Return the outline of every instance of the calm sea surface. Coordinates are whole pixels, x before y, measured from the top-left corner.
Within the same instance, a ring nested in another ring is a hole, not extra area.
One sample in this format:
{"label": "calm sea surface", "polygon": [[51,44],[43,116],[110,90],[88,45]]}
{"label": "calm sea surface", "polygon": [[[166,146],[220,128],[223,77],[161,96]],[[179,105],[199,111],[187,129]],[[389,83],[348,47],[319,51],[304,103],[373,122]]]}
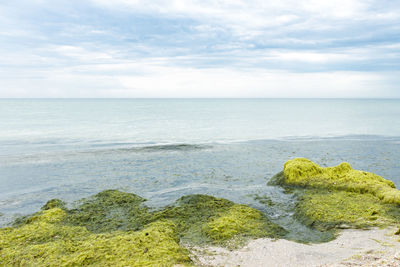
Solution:
{"label": "calm sea surface", "polygon": [[[0,214],[0,226],[4,226],[19,214],[26,214],[36,211],[50,198],[60,198],[69,203],[105,189],[117,189],[138,194],[148,199],[148,205],[157,207],[171,203],[182,195],[197,193],[210,194],[253,206],[265,212],[277,222],[289,228],[293,228],[296,235],[310,235],[319,233],[310,232],[294,222],[290,215],[294,197],[283,193],[280,188],[266,186],[268,179],[281,170],[285,161],[295,157],[306,157],[324,166],[336,165],[343,161],[349,162],[354,168],[374,172],[394,181],[400,188],[400,100],[246,99],[132,99],[20,100],[0,99]],[[256,195],[269,197],[281,204],[268,208],[255,200]]]}

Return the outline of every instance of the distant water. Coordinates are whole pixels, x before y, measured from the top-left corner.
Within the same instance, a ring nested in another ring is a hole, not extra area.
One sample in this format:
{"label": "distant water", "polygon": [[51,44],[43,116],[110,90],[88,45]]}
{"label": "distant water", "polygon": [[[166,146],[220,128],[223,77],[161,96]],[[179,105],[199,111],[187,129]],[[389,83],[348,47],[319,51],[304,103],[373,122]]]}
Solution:
{"label": "distant water", "polygon": [[[295,224],[290,217],[290,208],[293,203],[292,195],[283,194],[279,188],[266,186],[268,179],[281,170],[285,160],[296,157],[306,157],[322,165],[331,166],[344,161],[351,163],[354,168],[374,172],[392,180],[400,188],[400,100],[250,99],[130,99],[20,100],[2,99],[0,103],[0,214],[0,225],[6,225],[16,214],[26,214],[36,211],[50,198],[60,198],[70,203],[103,190],[113,188],[135,193],[149,199],[149,205],[158,206],[170,203],[182,195],[194,193],[205,193],[249,204],[265,212],[278,222],[290,228]],[[265,207],[254,199],[256,195],[267,196],[280,203],[272,208]]]}

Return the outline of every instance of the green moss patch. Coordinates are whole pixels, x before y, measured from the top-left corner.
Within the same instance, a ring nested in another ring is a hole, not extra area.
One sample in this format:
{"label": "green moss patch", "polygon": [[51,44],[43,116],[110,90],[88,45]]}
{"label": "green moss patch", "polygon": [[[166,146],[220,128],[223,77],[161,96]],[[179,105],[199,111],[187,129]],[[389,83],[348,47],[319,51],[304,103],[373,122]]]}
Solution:
{"label": "green moss patch", "polygon": [[7,266],[170,266],[181,263],[190,263],[188,251],[179,246],[179,240],[173,223],[168,221],[149,224],[142,231],[114,231],[102,234],[93,233],[80,226],[69,226],[60,224],[66,215],[65,211],[58,208],[42,211],[40,215],[33,216],[30,222],[20,227],[0,229],[0,266]]}
{"label": "green moss patch", "polygon": [[237,235],[245,236],[254,238],[259,237],[279,237],[287,233],[284,229],[275,224],[270,222],[260,211],[251,208],[245,205],[241,205],[235,204],[228,210],[218,216],[214,217],[203,226],[203,229],[207,235],[214,240],[223,241],[228,240]]}
{"label": "green moss patch", "polygon": [[284,166],[283,173],[284,174],[279,177],[284,179],[282,183],[289,185],[302,186],[306,187],[342,190],[358,193],[369,193],[375,195],[385,203],[391,203],[400,204],[400,191],[396,189],[392,181],[387,180],[380,176],[372,173],[352,169],[351,165],[344,162],[335,167],[321,167],[317,164],[307,159],[301,158],[297,158],[292,160],[287,161]]}
{"label": "green moss patch", "polygon": [[382,203],[380,199],[370,194],[361,194],[344,191],[312,190],[307,190],[300,198],[296,208],[295,216],[302,222],[319,230],[324,231],[335,228],[360,228],[381,227],[396,223],[400,221],[400,209],[395,205]]}
{"label": "green moss patch", "polygon": [[86,226],[90,231],[97,232],[105,232],[113,230],[141,230],[146,224],[150,222],[148,208],[142,204],[147,200],[134,194],[122,192],[117,190],[105,190],[89,198],[80,200],[78,206],[74,209],[69,210],[66,218],[66,222],[75,225]]}
{"label": "green moss patch", "polygon": [[322,231],[338,228],[367,228],[377,226],[381,227],[400,222],[400,191],[396,189],[392,182],[372,173],[352,169],[349,163],[342,163],[335,167],[321,167],[315,163],[307,159],[301,158],[296,158],[285,163],[283,171],[272,177],[268,184],[273,185],[279,185],[283,186],[289,190],[293,190],[299,195],[298,204],[296,205],[295,216],[298,220],[309,226]]}
{"label": "green moss patch", "polygon": [[203,230],[203,225],[207,223],[211,218],[216,216],[220,213],[227,211],[234,203],[228,200],[206,195],[192,195],[184,196],[179,199],[173,204],[157,212],[153,213],[153,220],[166,219],[172,220],[177,226],[181,238],[184,242],[198,244],[209,243],[213,241],[207,236]]}
{"label": "green moss patch", "polygon": [[153,214],[154,218],[159,219],[170,219],[177,225],[180,234],[183,241],[196,244],[209,243],[220,244],[235,236],[248,237],[254,238],[261,237],[278,237],[283,236],[286,232],[284,229],[271,222],[267,217],[257,210],[245,205],[239,205],[225,199],[204,195],[189,195],[178,199],[175,204]]}
{"label": "green moss patch", "polygon": [[74,209],[67,209],[61,200],[54,199],[47,202],[40,211],[32,215],[19,219],[13,227],[0,229],[0,265],[11,266],[17,265],[48,266],[80,265],[105,266],[171,266],[175,264],[190,264],[187,250],[180,246],[181,241],[191,244],[224,244],[234,238],[242,241],[246,238],[267,237],[278,237],[286,234],[285,230],[273,223],[262,213],[248,206],[236,204],[228,200],[205,195],[191,195],[180,198],[174,204],[153,212],[144,205],[145,200],[139,196],[114,190],[106,190],[89,198],[79,201]]}
{"label": "green moss patch", "polygon": [[66,203],[61,200],[57,199],[51,199],[40,209],[44,210],[48,210],[54,208],[59,208],[65,210],[66,210]]}

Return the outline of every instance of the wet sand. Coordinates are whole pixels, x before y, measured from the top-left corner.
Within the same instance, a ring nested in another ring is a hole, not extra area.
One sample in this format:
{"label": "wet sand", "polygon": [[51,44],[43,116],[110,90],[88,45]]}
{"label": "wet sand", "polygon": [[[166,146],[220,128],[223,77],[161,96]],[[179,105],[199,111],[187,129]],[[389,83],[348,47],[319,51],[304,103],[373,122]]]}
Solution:
{"label": "wet sand", "polygon": [[400,236],[392,235],[396,231],[395,227],[385,229],[359,230],[348,229],[343,230],[337,239],[326,243],[308,245],[282,239],[278,240],[266,239],[259,239],[251,241],[244,247],[238,250],[231,251],[227,249],[217,247],[191,248],[193,261],[199,266],[283,266],[287,267],[294,266],[389,266],[400,266]]}

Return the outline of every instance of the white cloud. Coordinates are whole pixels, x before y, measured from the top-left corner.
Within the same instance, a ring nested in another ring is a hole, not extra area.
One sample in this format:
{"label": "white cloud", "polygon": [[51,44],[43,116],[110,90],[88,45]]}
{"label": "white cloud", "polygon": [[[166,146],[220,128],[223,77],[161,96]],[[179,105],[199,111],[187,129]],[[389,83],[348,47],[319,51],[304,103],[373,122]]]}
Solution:
{"label": "white cloud", "polygon": [[324,52],[326,53],[311,51],[279,51],[270,51],[266,58],[277,60],[296,62],[324,63],[328,63],[344,61],[351,60],[359,60],[363,59],[360,56],[343,52],[344,53],[336,53],[334,52],[330,53]]}
{"label": "white cloud", "polygon": [[119,76],[115,77],[120,82],[124,89],[116,91],[116,95],[121,95],[132,97],[152,97],[156,96],[165,97],[311,97],[356,97],[363,93],[363,96],[376,96],[376,84],[385,79],[384,75],[358,72],[336,72],[314,73],[292,73],[284,71],[268,71],[260,69],[254,69],[246,71],[240,71],[228,69],[218,69],[156,68],[151,75],[141,76]]}
{"label": "white cloud", "polygon": [[[227,68],[208,68],[200,69],[168,66],[164,63],[167,59],[160,58],[149,62],[144,60],[135,62],[129,62],[114,64],[102,64],[54,70],[29,71],[25,73],[20,73],[19,79],[5,79],[0,91],[0,97],[17,97],[22,95],[26,97],[161,97],[311,97],[376,97],[382,95],[382,91],[377,90],[379,84],[381,90],[393,90],[393,82],[382,87],[382,81],[387,80],[387,73],[340,72],[308,73],[293,73],[285,71],[276,71],[252,68],[239,70]],[[97,74],[100,72],[117,73],[112,75]],[[121,74],[123,71],[131,71],[132,73]],[[142,73],[135,74],[136,70]],[[37,77],[32,79],[32,75]]]}
{"label": "white cloud", "polygon": [[123,10],[126,12],[137,12],[170,16],[188,17],[214,24],[222,24],[230,28],[240,36],[257,35],[257,30],[282,26],[287,26],[292,23],[295,28],[310,29],[316,28],[323,29],[341,26],[330,23],[333,20],[346,20],[347,22],[372,19],[381,18],[392,19],[397,18],[396,13],[391,10],[376,12],[370,12],[369,7],[373,6],[374,1],[352,0],[339,0],[335,1],[325,0],[300,0],[296,1],[292,0],[271,1],[253,0],[238,0],[234,1],[230,0],[217,1],[207,0],[200,1],[192,0],[176,0],[172,1],[160,0],[150,1],[152,2],[137,0],[138,1],[118,0],[111,1],[103,0],[92,0],[92,2],[105,8]]}
{"label": "white cloud", "polygon": [[83,47],[73,46],[63,45],[65,46],[59,46],[49,47],[48,53],[52,51],[58,53],[61,57],[66,57],[77,60],[80,62],[92,62],[98,60],[111,59],[114,57],[109,53],[97,51],[91,51]]}
{"label": "white cloud", "polygon": [[[47,5],[45,1],[35,1],[35,10],[41,10],[39,5],[46,5],[46,13],[53,11],[61,16],[60,20],[54,15],[51,22],[44,19],[36,26],[34,16],[25,11],[21,14],[18,4],[14,8],[0,9],[0,23],[0,37],[4,41],[0,46],[0,52],[3,62],[0,68],[0,97],[14,96],[107,97],[328,97],[369,97],[389,95],[400,96],[397,86],[399,82],[397,72],[400,47],[393,35],[398,27],[400,5],[393,5],[387,8],[378,1],[344,0],[333,1],[303,0],[264,1],[258,0],[222,0],[218,1],[174,0],[135,1],[123,0],[90,0],[97,8],[87,4],[82,10],[93,8],[94,14],[78,13],[63,17],[63,11],[73,10],[74,4],[68,3],[58,10],[59,4]],[[394,72],[387,71],[392,67]]]}

